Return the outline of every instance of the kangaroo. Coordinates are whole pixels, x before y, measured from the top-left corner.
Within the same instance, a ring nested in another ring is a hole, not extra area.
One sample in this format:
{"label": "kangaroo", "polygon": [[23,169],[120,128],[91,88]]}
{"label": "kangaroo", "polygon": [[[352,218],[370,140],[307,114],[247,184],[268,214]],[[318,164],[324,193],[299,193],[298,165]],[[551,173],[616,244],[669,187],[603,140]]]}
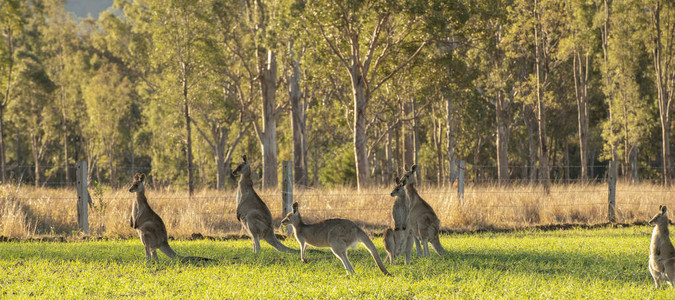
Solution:
{"label": "kangaroo", "polygon": [[272,216],[270,211],[266,205],[258,195],[253,188],[253,183],[250,177],[251,173],[250,165],[244,154],[242,163],[232,172],[234,175],[241,174],[238,185],[237,196],[237,207],[236,212],[238,221],[240,221],[243,227],[252,240],[254,253],[257,253],[261,248],[259,240],[261,237],[268,243],[278,251],[287,252],[298,252],[298,250],[288,248],[277,239],[274,233],[274,228],[272,224]]}
{"label": "kangaroo", "polygon": [[[418,170],[418,165],[413,165],[410,170],[403,175],[401,180],[404,184],[410,207],[410,211],[408,217],[408,224],[415,239],[416,257],[423,256],[427,257],[431,255],[428,247],[428,241],[439,255],[447,254],[441,244],[439,239],[440,221],[431,206],[420,197],[416,189],[416,181],[415,174]],[[424,249],[422,254],[420,241]]]}
{"label": "kangaroo", "polygon": [[384,246],[387,253],[387,257],[385,261],[393,264],[396,257],[400,254],[405,253],[405,265],[409,264],[412,247],[413,238],[408,226],[409,202],[403,185],[399,178],[395,178],[396,186],[390,194],[393,197],[397,197],[392,209],[392,216],[394,223],[394,228],[389,228],[384,232],[383,239]]}
{"label": "kangaroo", "polygon": [[649,261],[649,270],[655,282],[656,288],[660,288],[662,282],[665,282],[672,286],[675,279],[675,249],[669,238],[669,231],[668,227],[669,223],[666,206],[660,206],[659,211],[648,223],[654,227],[651,239]]}
{"label": "kangaroo", "polygon": [[298,202],[292,204],[292,210],[281,222],[282,225],[291,225],[295,236],[300,246],[301,262],[306,263],[305,253],[308,244],[317,247],[329,247],[333,253],[342,263],[346,270],[348,275],[355,275],[355,272],[347,256],[347,252],[348,248],[355,248],[359,242],[365,246],[375,261],[378,267],[383,274],[390,276],[380,259],[379,254],[375,246],[363,230],[350,220],[337,218],[324,220],[318,223],[312,224],[305,224],[302,220],[301,216],[298,210]]}
{"label": "kangaroo", "polygon": [[181,256],[174,252],[168,243],[168,237],[165,225],[162,219],[152,209],[146,200],[144,183],[145,175],[137,173],[131,186],[128,192],[136,193],[136,200],[132,205],[132,215],[130,221],[132,228],[136,229],[145,248],[146,260],[158,259],[156,250],[158,249],[171,258],[178,258],[183,261],[210,261],[211,259],[200,257],[189,256],[185,257]]}

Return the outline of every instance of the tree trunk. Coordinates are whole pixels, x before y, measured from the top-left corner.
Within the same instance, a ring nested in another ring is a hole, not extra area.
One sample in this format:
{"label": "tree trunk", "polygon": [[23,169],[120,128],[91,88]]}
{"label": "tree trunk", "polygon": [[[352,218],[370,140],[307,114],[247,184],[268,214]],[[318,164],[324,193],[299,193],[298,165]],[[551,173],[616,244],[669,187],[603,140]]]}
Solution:
{"label": "tree trunk", "polygon": [[186,157],[187,161],[188,181],[188,189],[190,198],[194,192],[194,174],[192,150],[191,127],[191,121],[188,98],[188,91],[187,70],[185,65],[183,62],[183,94],[184,106],[183,108],[186,125]]}
{"label": "tree trunk", "polygon": [[[414,129],[410,126],[404,125],[403,128],[403,157],[402,157],[404,165],[407,168],[411,167],[415,163],[414,158]],[[411,115],[412,109],[412,102],[402,101],[402,114],[401,119],[406,119]]]}
{"label": "tree trunk", "polygon": [[564,170],[565,175],[564,179],[566,184],[569,184],[571,179],[570,174],[570,169],[569,150],[569,142],[567,138],[564,138],[564,161],[565,165]]}
{"label": "tree trunk", "polygon": [[[545,105],[542,99],[541,68],[542,60],[541,55],[541,51],[539,43],[539,29],[537,24],[534,28],[535,49],[536,85],[537,117],[538,131],[539,153],[540,175],[541,182],[543,186],[545,194],[550,194],[550,178],[548,158],[546,126],[545,113]],[[538,7],[537,1],[535,0],[535,15],[538,21],[540,17],[537,11]]]}
{"label": "tree trunk", "polygon": [[509,140],[510,136],[509,131],[509,119],[508,106],[505,102],[503,93],[500,90],[497,94],[497,98],[495,102],[496,121],[497,133],[497,157],[498,179],[500,186],[505,186],[509,184],[508,148]]}
{"label": "tree trunk", "polygon": [[308,182],[305,146],[306,141],[305,138],[306,134],[305,121],[306,117],[305,106],[303,102],[303,97],[299,84],[300,78],[299,61],[293,57],[293,53],[291,48],[292,68],[292,73],[289,79],[289,97],[291,104],[291,115],[293,142],[294,172],[294,183],[306,187]]}
{"label": "tree trunk", "polygon": [[588,55],[585,56],[585,69],[584,67],[579,53],[575,52],[573,59],[573,74],[575,85],[575,95],[577,103],[578,115],[578,133],[580,149],[581,181],[584,182],[588,180],[588,169],[587,171],[588,156],[587,141],[589,117],[588,104],[588,96],[587,92],[588,88],[588,81],[589,59]]}
{"label": "tree trunk", "polygon": [[386,184],[393,182],[394,170],[393,166],[394,166],[394,158],[392,147],[392,134],[390,130],[387,134],[385,149],[385,155],[386,163],[384,169],[385,174],[383,179]]}
{"label": "tree trunk", "polygon": [[[670,137],[670,111],[672,96],[672,75],[670,72],[669,59],[666,58],[667,63],[663,67],[663,57],[661,23],[660,16],[662,5],[660,1],[656,1],[656,6],[652,11],[652,20],[656,36],[655,39],[655,45],[653,51],[653,55],[655,71],[655,76],[658,95],[659,113],[662,137],[662,167],[663,185],[669,184],[671,174],[670,165],[671,165],[669,137]],[[672,43],[668,43],[666,53],[671,53]]]}
{"label": "tree trunk", "polygon": [[366,118],[367,97],[365,83],[362,77],[361,71],[357,65],[353,65],[350,71],[354,104],[353,138],[356,168],[357,182],[358,191],[360,191],[368,187],[369,183],[369,164],[367,151]]}
{"label": "tree trunk", "polygon": [[14,44],[13,43],[13,33],[11,27],[8,31],[6,36],[8,49],[7,56],[8,59],[7,84],[5,92],[5,96],[2,102],[0,102],[0,174],[0,179],[2,180],[1,184],[5,184],[7,180],[6,165],[6,155],[4,137],[4,111],[6,107],[10,100],[11,92],[12,76],[14,60],[13,59]]}
{"label": "tree trunk", "polygon": [[34,163],[34,183],[36,188],[39,187],[40,177],[40,165],[39,144],[38,146],[39,140],[37,136],[37,133],[33,132],[32,134],[31,132],[31,145]]}
{"label": "tree trunk", "polygon": [[226,184],[226,180],[229,176],[226,168],[225,161],[224,145],[221,144],[220,141],[216,141],[216,148],[215,155],[217,171],[217,184],[216,188],[219,190],[223,190]]}
{"label": "tree trunk", "polygon": [[[433,130],[433,137],[434,147],[436,151],[437,167],[436,166],[437,175],[436,173],[437,181],[437,185],[441,186],[443,183],[443,165],[442,142],[442,128],[441,122],[434,117],[432,120]],[[436,114],[432,112],[432,116]]]}
{"label": "tree trunk", "polygon": [[535,141],[535,132],[533,121],[534,117],[534,113],[531,106],[527,104],[523,104],[524,115],[524,119],[528,138],[528,164],[530,165],[525,167],[528,169],[529,181],[531,184],[536,182],[537,174],[537,147]]}
{"label": "tree trunk", "polygon": [[275,98],[277,70],[276,53],[270,50],[266,50],[266,57],[258,57],[259,75],[259,81],[262,94],[263,128],[264,132],[261,136],[261,144],[263,155],[263,188],[276,188],[278,184],[276,130],[277,125],[276,102]]}

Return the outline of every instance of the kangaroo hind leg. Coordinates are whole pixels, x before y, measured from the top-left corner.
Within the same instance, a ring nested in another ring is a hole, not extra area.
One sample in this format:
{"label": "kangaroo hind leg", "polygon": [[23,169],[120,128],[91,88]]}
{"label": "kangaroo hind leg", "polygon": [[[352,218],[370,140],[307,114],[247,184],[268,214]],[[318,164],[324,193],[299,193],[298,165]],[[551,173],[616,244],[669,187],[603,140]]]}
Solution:
{"label": "kangaroo hind leg", "polygon": [[332,242],[330,248],[331,246],[331,250],[336,257],[341,261],[346,270],[348,275],[355,275],[355,272],[347,256],[347,248],[348,248],[346,244],[341,242]]}

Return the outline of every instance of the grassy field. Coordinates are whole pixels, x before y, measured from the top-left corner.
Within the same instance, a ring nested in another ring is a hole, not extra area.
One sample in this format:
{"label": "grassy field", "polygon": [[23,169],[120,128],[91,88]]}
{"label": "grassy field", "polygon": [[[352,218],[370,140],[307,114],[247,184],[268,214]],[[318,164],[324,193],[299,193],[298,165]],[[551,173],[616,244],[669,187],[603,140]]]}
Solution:
{"label": "grassy field", "polygon": [[[675,290],[656,290],[646,267],[651,228],[644,225],[625,228],[581,229],[550,231],[521,231],[510,233],[453,234],[442,236],[441,240],[449,255],[441,257],[432,252],[432,258],[416,258],[411,266],[402,265],[402,257],[398,257],[398,265],[386,265],[394,277],[385,277],[377,269],[372,259],[363,247],[350,251],[350,257],[358,276],[348,278],[340,262],[330,252],[308,253],[308,264],[301,264],[298,254],[278,253],[266,244],[258,255],[253,255],[249,240],[210,241],[206,240],[191,241],[177,240],[170,243],[179,254],[204,256],[217,259],[215,263],[196,265],[172,261],[162,254],[158,263],[145,263],[139,239],[64,243],[10,242],[0,243],[0,266],[3,274],[0,278],[0,298],[16,297],[21,298],[108,298],[131,297],[170,298],[327,298],[544,298],[568,299],[572,298],[619,299],[672,298]],[[374,240],[383,258],[384,254],[380,238]],[[297,249],[297,242],[287,239],[284,243]]]}

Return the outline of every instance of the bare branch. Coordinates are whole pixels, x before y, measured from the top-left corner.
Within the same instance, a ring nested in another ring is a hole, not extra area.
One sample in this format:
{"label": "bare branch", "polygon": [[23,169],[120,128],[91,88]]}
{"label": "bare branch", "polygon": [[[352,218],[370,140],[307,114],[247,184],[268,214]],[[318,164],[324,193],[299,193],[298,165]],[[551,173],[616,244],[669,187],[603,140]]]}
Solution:
{"label": "bare branch", "polygon": [[408,65],[421,51],[429,42],[431,40],[427,39],[422,43],[419,47],[407,60],[379,82],[370,92],[371,94],[381,87],[383,83],[384,83],[400,70]]}

